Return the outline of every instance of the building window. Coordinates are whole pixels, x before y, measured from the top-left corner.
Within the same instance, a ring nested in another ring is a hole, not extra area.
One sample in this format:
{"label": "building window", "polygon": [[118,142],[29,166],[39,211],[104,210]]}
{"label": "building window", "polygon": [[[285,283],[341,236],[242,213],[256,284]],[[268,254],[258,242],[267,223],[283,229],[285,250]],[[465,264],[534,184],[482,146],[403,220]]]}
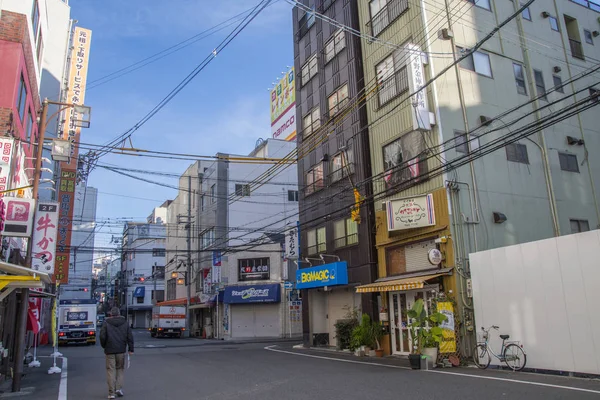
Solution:
{"label": "building window", "polygon": [[542,99],[547,101],[547,99],[544,80],[542,72],[538,70],[534,70],[534,78],[536,86],[537,95]]}
{"label": "building window", "polygon": [[338,113],[345,105],[348,100],[348,86],[349,85],[345,84],[337,90],[331,95],[329,96],[328,101],[328,106],[329,116],[332,116]]}
{"label": "building window", "polygon": [[589,30],[585,30],[584,28],[584,36],[586,43],[593,45],[593,38],[592,34]]}
{"label": "building window", "polygon": [[[531,14],[529,9],[528,7],[524,9],[521,14],[522,18],[526,20],[532,21]],[[522,4],[521,5],[522,7]]]}
{"label": "building window", "polygon": [[303,136],[306,137],[310,135],[317,129],[320,127],[320,114],[319,109],[320,108],[316,107],[307,114],[303,119]]}
{"label": "building window", "polygon": [[324,55],[325,63],[328,63],[330,61],[346,47],[345,38],[345,31],[340,29],[334,33],[332,38],[325,44],[325,53]]}
{"label": "building window", "polygon": [[553,78],[554,88],[557,92],[564,93],[564,88],[563,86],[561,77],[556,75],[553,75]]}
{"label": "building window", "polygon": [[386,264],[387,276],[392,276],[402,274],[406,272],[406,263],[405,250],[404,246],[396,246],[385,250],[386,260]]}
{"label": "building window", "polygon": [[568,37],[572,57],[577,58],[581,60],[585,60],[585,58],[581,41],[580,32],[578,24],[577,19],[564,15],[564,20],[566,28],[566,32]]}
{"label": "building window", "polygon": [[326,230],[325,226],[320,228],[311,230],[307,232],[307,245],[308,255],[313,255],[327,251],[326,250]]}
{"label": "building window", "polygon": [[37,47],[37,58],[40,69],[41,69],[42,63],[43,43],[41,30],[40,30],[38,38]]}
{"label": "building window", "polygon": [[21,123],[25,123],[25,115],[27,100],[27,92],[25,80],[23,75],[21,75],[19,89],[18,91],[16,107],[20,118]]}
{"label": "building window", "polygon": [[465,132],[458,131],[454,131],[455,141],[455,150],[459,153],[465,153],[463,154],[469,153],[469,151],[473,152],[479,148],[479,139],[476,135],[470,134],[470,143],[467,143],[466,134]]}
{"label": "building window", "polygon": [[388,26],[408,10],[409,6],[409,2],[406,0],[373,0],[369,2],[371,19],[370,23],[372,36],[377,36]]}
{"label": "building window", "polygon": [[216,184],[213,184],[210,188],[210,195],[212,203],[215,203],[216,201]]}
{"label": "building window", "polygon": [[332,157],[331,166],[331,181],[334,182],[341,180],[344,177],[349,175],[353,173],[352,162],[352,150],[344,151],[337,154]]}
{"label": "building window", "polygon": [[165,249],[157,248],[153,248],[152,251],[152,256],[155,257],[165,257],[166,253]]}
{"label": "building window", "polygon": [[300,19],[298,23],[298,34],[300,38],[304,36],[314,24],[315,22],[315,7],[313,6],[311,12],[305,12],[305,13]]}
{"label": "building window", "polygon": [[167,281],[167,300],[174,300],[176,297],[176,278],[172,278]]}
{"label": "building window", "polygon": [[467,0],[470,2],[474,4],[478,7],[491,11],[491,9],[490,0]]}
{"label": "building window", "polygon": [[559,26],[557,18],[553,17],[554,16],[549,16],[549,22],[552,30],[558,32],[559,32]]}
{"label": "building window", "polygon": [[298,202],[298,191],[296,190],[288,190],[288,201],[293,202]]}
{"label": "building window", "polygon": [[302,67],[301,72],[301,78],[302,86],[306,84],[317,74],[318,70],[318,63],[317,54],[313,54]]}
{"label": "building window", "polygon": [[564,153],[557,153],[559,154],[559,158],[560,166],[561,170],[571,172],[579,172],[579,167],[576,155]]}
{"label": "building window", "polygon": [[591,9],[595,11],[600,12],[600,5],[598,2],[586,0],[570,0],[575,3]]}
{"label": "building window", "polygon": [[589,91],[590,96],[592,99],[592,101],[596,102],[600,101],[600,90],[594,88],[590,88]]}
{"label": "building window", "polygon": [[590,230],[589,227],[589,223],[587,220],[571,219],[570,220],[571,231],[573,234],[576,233],[586,232]]}
{"label": "building window", "polygon": [[27,125],[27,130],[26,128],[27,136],[27,142],[31,145],[33,144],[32,141],[33,120],[32,115],[30,109],[28,112]]}
{"label": "building window", "polygon": [[[492,78],[492,72],[490,59],[489,54],[478,51],[474,51],[470,55],[460,62],[461,68],[476,72],[476,73]],[[462,56],[463,48],[457,47],[458,54]]]}
{"label": "building window", "polygon": [[201,211],[204,211],[205,209],[205,197],[203,194],[200,198],[200,201]]}
{"label": "building window", "polygon": [[518,93],[525,95],[527,95],[526,84],[525,80],[523,67],[521,64],[513,63],[513,67],[516,84]]}
{"label": "building window", "polygon": [[527,164],[529,164],[527,148],[526,145],[517,143],[512,143],[505,146],[507,159],[509,161]]}
{"label": "building window", "polygon": [[334,222],[334,242],[335,248],[339,248],[359,243],[358,242],[358,223],[349,218],[341,220]]}
{"label": "building window", "polygon": [[33,4],[32,15],[32,23],[34,39],[34,41],[36,37],[39,24],[39,10],[38,1],[34,0]]}
{"label": "building window", "polygon": [[305,191],[307,195],[315,192],[322,189],[324,187],[323,172],[323,163],[320,163],[306,173],[306,184]]}
{"label": "building window", "polygon": [[235,184],[235,192],[236,196],[238,196],[245,197],[250,196],[250,185],[248,184]]}
{"label": "building window", "polygon": [[270,258],[255,258],[253,259],[238,259],[238,281],[270,280]]}
{"label": "building window", "polygon": [[376,66],[376,71],[378,87],[378,94],[379,106],[381,106],[388,102],[400,94],[408,90],[409,87],[407,71],[400,51],[396,51]]}

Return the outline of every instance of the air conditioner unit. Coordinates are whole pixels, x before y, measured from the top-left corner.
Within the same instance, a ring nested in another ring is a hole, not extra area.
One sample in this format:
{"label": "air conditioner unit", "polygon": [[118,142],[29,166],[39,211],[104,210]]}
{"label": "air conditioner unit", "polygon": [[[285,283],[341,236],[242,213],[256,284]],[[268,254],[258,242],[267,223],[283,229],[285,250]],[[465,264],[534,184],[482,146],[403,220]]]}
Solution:
{"label": "air conditioner unit", "polygon": [[444,28],[441,30],[442,34],[442,38],[448,40],[454,37],[453,31],[447,28]]}
{"label": "air conditioner unit", "polygon": [[562,68],[561,70],[561,67],[557,66],[556,65],[553,69],[554,72],[557,73],[561,72]]}
{"label": "air conditioner unit", "polygon": [[579,139],[571,136],[567,136],[567,141],[568,145],[582,145],[584,144],[584,140],[583,139]]}
{"label": "air conditioner unit", "polygon": [[541,13],[541,15],[543,18],[547,18],[551,15],[547,12],[545,11]]}

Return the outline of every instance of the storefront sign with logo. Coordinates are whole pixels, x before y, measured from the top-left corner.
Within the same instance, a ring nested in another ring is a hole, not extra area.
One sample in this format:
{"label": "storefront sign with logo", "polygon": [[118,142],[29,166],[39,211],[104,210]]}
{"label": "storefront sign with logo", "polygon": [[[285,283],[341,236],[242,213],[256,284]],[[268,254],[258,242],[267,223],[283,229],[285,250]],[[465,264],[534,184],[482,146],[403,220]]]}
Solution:
{"label": "storefront sign with logo", "polygon": [[434,265],[438,265],[442,262],[443,256],[441,252],[441,251],[436,248],[428,250],[428,259],[430,263]]}
{"label": "storefront sign with logo", "polygon": [[309,268],[305,268],[297,270],[296,275],[296,287],[299,289],[315,288],[320,287],[338,285],[344,285],[348,283],[347,261],[340,261]]}
{"label": "storefront sign with logo", "polygon": [[2,232],[2,236],[25,237],[31,236],[32,225],[34,213],[34,208],[35,202],[33,199],[11,198],[5,197],[3,201],[5,205],[5,213],[4,226]]}
{"label": "storefront sign with logo", "polygon": [[453,306],[451,302],[437,302],[437,311],[441,313],[447,317],[447,320],[443,322],[440,326],[442,329],[442,340],[439,346],[440,353],[452,353],[456,352],[456,347],[455,324],[454,313]]}
{"label": "storefront sign with logo", "polygon": [[270,278],[270,258],[255,258],[253,259],[242,259],[238,260],[238,268],[239,272],[238,279],[240,281],[269,280]]}
{"label": "storefront sign with logo", "polygon": [[225,288],[224,297],[224,303],[229,304],[263,303],[277,303],[281,301],[281,286],[278,284],[263,284],[265,285],[242,286],[229,286]]}
{"label": "storefront sign with logo", "polygon": [[393,231],[431,226],[435,225],[435,217],[433,201],[433,195],[429,194],[425,196],[414,197],[397,200],[388,201],[386,205],[388,224],[388,231]]}
{"label": "storefront sign with logo", "polygon": [[34,224],[32,258],[32,269],[45,272],[50,274],[54,274],[55,255],[58,221],[58,203],[46,202],[38,204]]}

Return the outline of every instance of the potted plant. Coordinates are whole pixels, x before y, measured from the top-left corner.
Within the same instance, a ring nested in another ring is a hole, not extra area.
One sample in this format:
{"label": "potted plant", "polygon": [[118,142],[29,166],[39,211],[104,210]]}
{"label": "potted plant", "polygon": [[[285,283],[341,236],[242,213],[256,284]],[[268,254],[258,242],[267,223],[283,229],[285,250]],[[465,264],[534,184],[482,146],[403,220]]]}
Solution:
{"label": "potted plant", "polygon": [[376,346],[375,352],[375,356],[378,357],[383,357],[383,350],[381,346],[381,340],[383,336],[384,332],[383,326],[382,324],[377,322],[373,322],[371,326],[371,333],[372,339]]}
{"label": "potted plant", "polygon": [[352,346],[355,350],[358,349],[356,355],[363,356],[361,355],[369,354],[373,346],[372,325],[370,317],[368,314],[363,314],[361,320],[360,324],[353,329],[352,334],[352,338],[351,342]]}
{"label": "potted plant", "polygon": [[423,301],[422,299],[418,299],[407,313],[410,320],[409,329],[412,348],[408,358],[412,369],[420,369],[421,349],[421,332],[424,328],[427,316]]}
{"label": "potted plant", "polygon": [[359,325],[358,314],[357,310],[348,310],[347,314],[345,315],[344,319],[337,320],[335,324],[336,336],[336,346],[338,350],[344,350],[348,349],[354,352],[355,348],[352,344],[352,340],[353,330]]}
{"label": "potted plant", "polygon": [[443,330],[439,325],[448,319],[443,313],[436,312],[429,315],[427,319],[431,328],[421,330],[422,340],[422,353],[431,359],[434,366],[436,365],[438,353],[438,347],[443,338]]}

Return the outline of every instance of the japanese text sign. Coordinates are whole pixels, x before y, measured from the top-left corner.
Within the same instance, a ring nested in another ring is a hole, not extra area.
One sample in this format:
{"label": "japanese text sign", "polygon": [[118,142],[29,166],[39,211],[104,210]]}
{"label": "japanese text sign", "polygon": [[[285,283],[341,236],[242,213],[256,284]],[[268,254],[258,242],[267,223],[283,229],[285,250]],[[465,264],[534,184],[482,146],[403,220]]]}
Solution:
{"label": "japanese text sign", "polygon": [[56,242],[58,227],[59,204],[52,202],[40,202],[37,207],[34,223],[32,250],[32,269],[45,272],[45,273],[54,274]]}

